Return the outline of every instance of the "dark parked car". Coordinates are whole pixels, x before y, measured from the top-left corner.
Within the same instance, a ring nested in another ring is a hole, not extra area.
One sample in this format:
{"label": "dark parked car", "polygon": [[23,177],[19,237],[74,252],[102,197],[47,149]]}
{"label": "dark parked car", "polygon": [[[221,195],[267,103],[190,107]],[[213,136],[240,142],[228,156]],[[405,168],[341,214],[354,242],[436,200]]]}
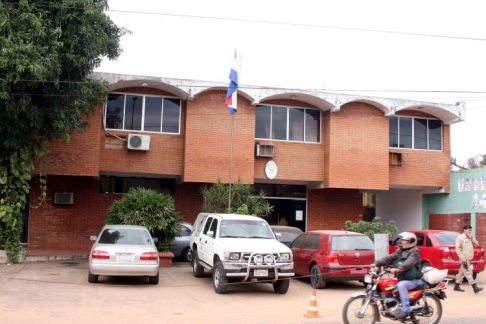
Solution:
{"label": "dark parked car", "polygon": [[369,265],[373,263],[374,259],[374,244],[368,236],[359,233],[344,231],[309,231],[302,234],[293,241],[290,246],[293,254],[294,264],[294,272],[298,275],[304,276],[311,275],[311,285],[315,288],[324,288],[328,281],[342,281],[353,280],[364,281],[364,275],[369,273]]}
{"label": "dark parked car", "polygon": [[176,257],[180,257],[184,258],[188,262],[192,262],[192,253],[190,248],[190,237],[193,227],[191,224],[186,223],[182,223],[178,235],[170,245],[170,250],[174,255]]}
{"label": "dark parked car", "polygon": [[[432,266],[432,267],[440,269],[447,269],[450,274],[457,274],[459,270],[460,264],[455,248],[456,238],[461,234],[457,232],[440,230],[421,230],[419,231],[409,231],[417,236],[417,247],[421,252],[422,267]],[[474,247],[474,256],[472,261],[473,269],[473,276],[476,277],[478,273],[484,271],[485,267],[484,251],[482,247]],[[390,253],[392,253],[398,249],[398,237],[390,244]]]}
{"label": "dark parked car", "polygon": [[280,236],[279,241],[285,245],[290,247],[290,244],[295,238],[301,234],[302,234],[302,230],[298,228],[289,226],[270,226],[275,235],[278,236],[277,233],[280,233]]}

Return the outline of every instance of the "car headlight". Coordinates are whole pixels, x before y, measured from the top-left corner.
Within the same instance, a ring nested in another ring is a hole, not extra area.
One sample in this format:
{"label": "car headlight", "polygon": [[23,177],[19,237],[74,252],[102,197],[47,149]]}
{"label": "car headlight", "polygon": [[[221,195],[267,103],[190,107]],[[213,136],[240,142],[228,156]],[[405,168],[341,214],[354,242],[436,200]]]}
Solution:
{"label": "car headlight", "polygon": [[261,255],[255,255],[253,259],[256,264],[262,264],[263,262],[263,256]]}
{"label": "car headlight", "polygon": [[272,255],[265,255],[264,260],[265,264],[269,265],[273,263],[274,261],[274,259]]}
{"label": "car headlight", "polygon": [[280,261],[290,261],[291,259],[290,253],[281,253],[280,256]]}
{"label": "car headlight", "polygon": [[240,258],[240,253],[230,252],[225,252],[225,259],[227,260],[234,261],[238,261]]}

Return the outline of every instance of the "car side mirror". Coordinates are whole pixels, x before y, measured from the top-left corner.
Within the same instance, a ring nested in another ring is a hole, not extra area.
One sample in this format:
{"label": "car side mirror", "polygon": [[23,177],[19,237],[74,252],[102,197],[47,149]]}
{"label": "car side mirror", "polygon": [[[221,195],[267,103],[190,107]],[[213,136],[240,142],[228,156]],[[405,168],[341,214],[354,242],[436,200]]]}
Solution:
{"label": "car side mirror", "polygon": [[279,232],[277,232],[276,234],[275,232],[276,239],[280,241],[280,240],[282,236],[283,235]]}
{"label": "car side mirror", "polygon": [[91,241],[96,241],[97,237],[96,235],[91,235],[90,238]]}
{"label": "car side mirror", "polygon": [[208,231],[207,234],[209,237],[214,238],[214,231]]}
{"label": "car side mirror", "polygon": [[152,238],[155,245],[156,244],[158,243],[158,238],[154,237]]}

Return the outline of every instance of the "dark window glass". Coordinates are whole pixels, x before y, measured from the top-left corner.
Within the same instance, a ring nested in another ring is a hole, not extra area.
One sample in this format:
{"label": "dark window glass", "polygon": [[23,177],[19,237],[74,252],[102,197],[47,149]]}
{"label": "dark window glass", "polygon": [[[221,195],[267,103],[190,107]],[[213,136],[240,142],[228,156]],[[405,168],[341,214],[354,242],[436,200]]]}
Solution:
{"label": "dark window glass", "polygon": [[191,230],[187,227],[183,225],[182,224],[179,232],[178,235],[180,237],[186,237],[191,235]]}
{"label": "dark window glass", "polygon": [[131,245],[151,245],[152,243],[151,238],[148,233],[144,230],[138,229],[112,229],[108,228],[103,231],[100,237],[98,243],[103,244],[108,244]]}
{"label": "dark window glass", "polygon": [[140,178],[135,178],[107,176],[100,176],[100,192],[105,193],[127,193],[130,188],[134,188],[141,187],[148,189],[152,189],[162,193],[168,194],[174,196],[175,192],[175,179],[168,179],[166,178],[162,179]]}
{"label": "dark window glass", "polygon": [[211,221],[214,219],[211,217],[209,217],[206,222],[203,232],[203,234],[205,234],[206,235],[210,227]]}
{"label": "dark window glass", "polygon": [[230,238],[254,238],[271,239],[275,239],[272,231],[266,222],[258,219],[256,216],[254,220],[222,220],[220,228],[220,237],[223,238],[227,237]]}
{"label": "dark window glass", "polygon": [[400,117],[399,120],[399,138],[400,148],[412,148],[412,121],[413,119],[409,117]]}
{"label": "dark window glass", "polygon": [[416,233],[417,241],[417,246],[423,246],[424,244],[424,234],[420,233]]}
{"label": "dark window glass", "polygon": [[165,98],[164,101],[163,109],[162,132],[169,133],[179,133],[180,106],[180,99],[169,99]]}
{"label": "dark window glass", "polygon": [[290,248],[293,249],[301,249],[303,243],[305,239],[308,235],[301,235],[292,242]]}
{"label": "dark window glass", "polygon": [[398,133],[398,120],[399,118],[395,116],[393,116],[389,118],[389,146],[392,147],[397,147],[399,146],[398,139],[399,138]]}
{"label": "dark window glass", "polygon": [[344,251],[365,250],[374,250],[374,246],[372,241],[368,236],[346,235],[342,235],[338,236],[333,236],[331,242],[331,249],[334,251]]}
{"label": "dark window glass", "polygon": [[304,141],[304,109],[301,109],[289,108],[289,140],[292,141]]}
{"label": "dark window glass", "polygon": [[281,140],[287,140],[287,108],[285,107],[272,107],[272,139]]}
{"label": "dark window glass", "polygon": [[270,137],[270,125],[271,107],[269,106],[257,106],[256,110],[255,133],[255,138],[269,139]]}
{"label": "dark window glass", "polygon": [[216,219],[214,219],[211,225],[210,230],[211,231],[213,231],[214,235],[213,237],[216,237],[217,232],[218,220]]}
{"label": "dark window glass", "polygon": [[144,131],[159,132],[161,131],[162,98],[158,97],[146,97],[145,100],[144,126]]}
{"label": "dark window glass", "polygon": [[320,111],[318,110],[313,110],[307,109],[305,112],[306,116],[305,117],[305,141],[308,142],[319,142],[320,140]]}
{"label": "dark window glass", "polygon": [[433,247],[433,245],[430,238],[429,237],[428,235],[426,238],[426,247]]}
{"label": "dark window glass", "polygon": [[310,235],[310,236],[307,240],[304,247],[304,250],[317,250],[319,246],[320,240],[321,239],[320,235]]}
{"label": "dark window glass", "polygon": [[141,130],[143,100],[143,96],[126,95],[125,121],[125,128],[123,129],[130,130]]}
{"label": "dark window glass", "polygon": [[427,149],[427,119],[421,119],[415,118],[414,121],[414,148],[417,149]]}
{"label": "dark window glass", "polygon": [[125,96],[122,94],[109,94],[107,101],[106,120],[106,127],[110,129],[123,129],[123,122],[124,106]]}
{"label": "dark window glass", "polygon": [[429,120],[429,125],[428,123],[429,131],[429,150],[442,150],[442,121],[438,120]]}
{"label": "dark window glass", "polygon": [[461,234],[453,232],[452,232],[446,232],[442,233],[435,233],[434,235],[438,241],[440,245],[455,245],[457,237]]}

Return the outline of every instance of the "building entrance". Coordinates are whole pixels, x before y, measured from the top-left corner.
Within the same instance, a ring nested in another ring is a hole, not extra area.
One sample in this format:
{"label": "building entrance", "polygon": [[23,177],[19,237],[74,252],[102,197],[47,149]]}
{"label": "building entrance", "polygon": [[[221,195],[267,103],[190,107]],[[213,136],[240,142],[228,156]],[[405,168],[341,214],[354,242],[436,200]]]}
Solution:
{"label": "building entrance", "polygon": [[279,199],[271,198],[267,199],[274,208],[273,212],[267,217],[267,222],[271,225],[291,226],[299,228],[304,232],[306,228],[306,200],[286,199]]}

